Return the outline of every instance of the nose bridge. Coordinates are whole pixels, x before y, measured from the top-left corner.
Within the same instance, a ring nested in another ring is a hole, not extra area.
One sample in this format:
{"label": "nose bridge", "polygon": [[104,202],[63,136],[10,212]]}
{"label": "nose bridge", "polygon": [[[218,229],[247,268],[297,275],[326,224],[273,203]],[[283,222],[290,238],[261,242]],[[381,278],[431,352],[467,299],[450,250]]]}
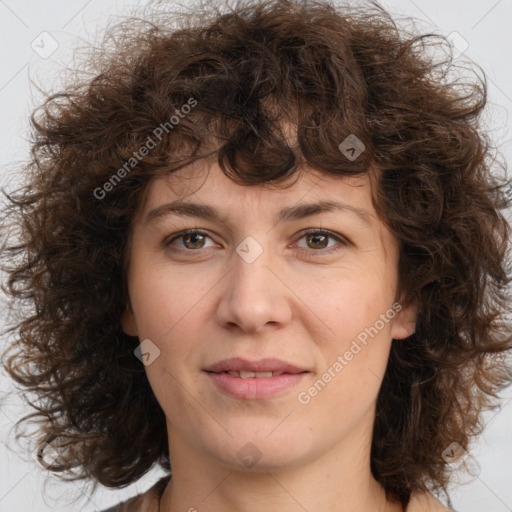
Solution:
{"label": "nose bridge", "polygon": [[256,331],[269,323],[284,323],[289,319],[290,314],[285,292],[286,288],[276,276],[276,270],[271,270],[275,264],[268,243],[270,236],[247,236],[236,248],[236,252],[233,256],[233,268],[229,275],[225,292],[220,302],[218,311],[219,321],[225,324],[235,324],[245,331]]}

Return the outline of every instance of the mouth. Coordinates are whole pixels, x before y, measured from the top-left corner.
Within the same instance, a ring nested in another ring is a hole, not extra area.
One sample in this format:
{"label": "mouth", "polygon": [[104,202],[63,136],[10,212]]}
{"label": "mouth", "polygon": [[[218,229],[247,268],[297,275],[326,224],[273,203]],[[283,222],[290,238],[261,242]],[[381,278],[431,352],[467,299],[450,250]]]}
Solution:
{"label": "mouth", "polygon": [[244,379],[255,378],[265,378],[276,377],[282,375],[292,375],[300,373],[309,373],[305,371],[292,374],[287,372],[279,371],[260,371],[262,372],[229,370],[230,371],[216,372],[208,372],[211,373],[224,374],[228,374],[232,376]]}
{"label": "mouth", "polygon": [[283,394],[299,383],[309,371],[281,360],[273,358],[268,358],[253,362],[240,358],[224,359],[203,370],[208,376],[218,390],[231,397],[247,400],[259,400]]}
{"label": "mouth", "polygon": [[204,371],[216,373],[230,373],[234,376],[245,378],[264,377],[277,376],[284,373],[291,374],[296,374],[306,372],[307,370],[291,363],[277,358],[266,358],[253,361],[239,357],[224,359],[213,364],[204,369]]}

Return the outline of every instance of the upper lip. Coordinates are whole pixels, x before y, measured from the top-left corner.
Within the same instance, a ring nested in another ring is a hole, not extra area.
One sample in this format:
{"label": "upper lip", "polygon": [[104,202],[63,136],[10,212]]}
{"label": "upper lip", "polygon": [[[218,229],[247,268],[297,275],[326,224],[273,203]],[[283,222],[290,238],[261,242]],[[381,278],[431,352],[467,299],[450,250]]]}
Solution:
{"label": "upper lip", "polygon": [[217,373],[232,371],[273,372],[278,372],[294,374],[305,372],[308,371],[292,364],[276,358],[266,358],[255,361],[251,361],[243,358],[236,357],[222,360],[215,363],[204,369],[205,371]]}

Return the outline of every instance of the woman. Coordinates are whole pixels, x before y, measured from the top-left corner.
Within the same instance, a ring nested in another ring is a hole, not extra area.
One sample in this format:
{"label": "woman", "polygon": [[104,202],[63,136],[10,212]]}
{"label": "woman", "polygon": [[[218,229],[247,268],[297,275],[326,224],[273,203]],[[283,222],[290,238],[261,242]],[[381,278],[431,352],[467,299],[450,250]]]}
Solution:
{"label": "woman", "polygon": [[33,116],[36,138],[27,186],[11,197],[8,220],[20,230],[4,251],[9,293],[35,309],[13,329],[18,335],[4,359],[11,376],[36,394],[42,423],[39,456],[47,468],[112,487],[129,485],[158,463],[170,473],[144,494],[109,510],[168,512],[180,511],[340,510],[388,512],[450,511],[431,492],[445,491],[454,467],[463,464],[482,412],[512,379],[504,358],[512,346],[506,315],[510,312],[508,253],[510,241],[509,227],[501,211],[508,205],[503,183],[493,171],[490,142],[477,124],[486,102],[485,83],[469,80],[466,91],[448,74],[450,61],[437,62],[425,57],[427,44],[443,46],[439,38],[402,33],[379,5],[358,9],[318,2],[266,1],[239,4],[226,13],[211,9],[174,18],[158,11],[148,22],[133,19],[110,30],[96,76],[51,97]]}

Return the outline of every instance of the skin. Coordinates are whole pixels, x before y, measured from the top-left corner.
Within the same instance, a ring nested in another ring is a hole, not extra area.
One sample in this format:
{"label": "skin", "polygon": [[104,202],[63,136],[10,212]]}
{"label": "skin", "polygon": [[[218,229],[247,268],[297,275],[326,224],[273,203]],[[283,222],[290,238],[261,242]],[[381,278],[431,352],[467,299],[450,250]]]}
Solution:
{"label": "skin", "polygon": [[[286,189],[267,186],[242,187],[229,180],[214,161],[200,160],[167,177],[154,180],[133,221],[128,282],[130,301],[121,319],[124,332],[152,342],[161,352],[146,368],[148,379],[166,417],[173,476],[162,498],[160,511],[255,512],[274,510],[289,512],[329,510],[359,512],[402,511],[400,504],[386,499],[384,490],[370,472],[370,451],[376,401],[392,345],[413,333],[417,310],[403,307],[352,359],[308,404],[300,403],[297,396],[315,383],[360,334],[397,303],[398,242],[378,216],[372,204],[370,179],[366,176],[354,178],[326,176],[307,167],[296,183]],[[221,392],[201,369],[220,360],[237,355],[252,360],[275,356],[310,371],[297,386],[260,401],[235,398]],[[338,201],[367,211],[367,221],[348,210],[323,212],[298,220],[285,220],[275,224],[272,218],[281,208],[324,200]],[[171,214],[146,221],[149,211],[178,198],[212,206],[225,216],[224,222]],[[264,251],[249,264],[235,250],[248,235],[254,238]],[[253,467],[247,467],[236,454],[250,441],[261,457]],[[331,230],[342,239],[317,237],[301,233],[310,228]],[[184,236],[165,246],[175,233],[191,228],[201,229],[205,236]]]}

